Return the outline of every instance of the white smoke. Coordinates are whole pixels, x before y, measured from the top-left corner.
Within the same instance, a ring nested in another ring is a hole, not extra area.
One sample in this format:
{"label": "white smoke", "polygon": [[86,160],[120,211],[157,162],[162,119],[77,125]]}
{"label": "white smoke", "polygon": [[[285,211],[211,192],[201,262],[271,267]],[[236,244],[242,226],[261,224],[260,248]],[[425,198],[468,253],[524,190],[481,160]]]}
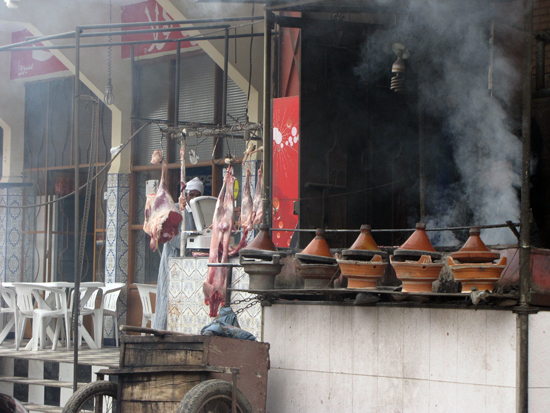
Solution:
{"label": "white smoke", "polygon": [[[503,50],[494,49],[495,91],[499,98],[493,97],[488,89],[488,72],[491,53],[490,32],[494,9],[490,4],[468,0],[460,2],[440,0],[411,0],[408,16],[401,21],[394,30],[380,32],[371,37],[363,49],[368,58],[355,72],[364,77],[367,64],[370,74],[379,70],[388,71],[387,54],[380,57],[375,54],[395,42],[405,43],[412,55],[407,63],[419,73],[418,88],[428,116],[444,119],[440,139],[450,139],[455,167],[460,176],[459,184],[442,193],[429,188],[425,196],[433,214],[426,218],[429,227],[502,224],[509,220],[518,223],[521,150],[520,140],[512,131],[517,128],[510,119],[510,102],[520,77],[518,72]],[[516,239],[508,228],[482,230],[482,239],[489,244],[515,243]],[[432,236],[443,244],[452,245],[458,242],[451,232]],[[378,67],[383,62],[386,67]]]}

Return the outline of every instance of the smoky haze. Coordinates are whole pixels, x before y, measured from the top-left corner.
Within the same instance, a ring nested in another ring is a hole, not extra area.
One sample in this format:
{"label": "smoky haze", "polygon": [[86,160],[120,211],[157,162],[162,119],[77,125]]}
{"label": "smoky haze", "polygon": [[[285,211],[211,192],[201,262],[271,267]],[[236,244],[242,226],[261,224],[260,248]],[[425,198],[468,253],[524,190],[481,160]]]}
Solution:
{"label": "smoky haze", "polygon": [[[418,77],[419,97],[425,108],[427,118],[439,119],[440,129],[435,139],[448,139],[455,171],[459,177],[457,181],[444,187],[429,181],[426,190],[427,225],[431,227],[502,224],[509,220],[519,222],[519,198],[521,155],[520,139],[512,132],[519,129],[510,116],[511,101],[517,89],[520,73],[506,54],[502,42],[491,45],[491,24],[497,16],[492,4],[471,1],[411,0],[408,12],[400,18],[395,28],[375,33],[364,45],[365,62],[355,70],[357,75],[364,76],[367,66],[370,74],[388,72],[387,57],[391,50],[391,44],[397,42],[405,44],[411,55],[405,62],[407,68],[415,71]],[[517,242],[511,231],[506,229],[482,230],[482,239],[488,244],[504,244]],[[430,233],[433,242],[438,245],[456,245],[460,241],[450,232]],[[492,54],[495,77],[495,95],[488,88],[488,76]],[[509,27],[521,26],[521,12]],[[426,156],[425,163],[439,162]]]}

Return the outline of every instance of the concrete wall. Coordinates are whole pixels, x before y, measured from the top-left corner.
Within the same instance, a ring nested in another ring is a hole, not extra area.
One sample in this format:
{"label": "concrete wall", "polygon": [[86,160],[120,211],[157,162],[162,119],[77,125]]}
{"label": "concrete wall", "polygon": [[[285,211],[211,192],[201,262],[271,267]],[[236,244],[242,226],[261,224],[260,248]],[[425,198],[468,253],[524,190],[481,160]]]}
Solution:
{"label": "concrete wall", "polygon": [[[274,305],[264,308],[264,341],[270,343],[271,370],[269,374],[267,411],[271,413],[312,412],[488,412],[515,412],[516,388],[516,315],[507,311],[474,311],[466,310],[354,307],[319,305]],[[550,399],[550,371],[546,367],[550,361],[547,336],[550,331],[550,316],[547,312],[531,316],[530,359],[530,412],[547,412]]]}

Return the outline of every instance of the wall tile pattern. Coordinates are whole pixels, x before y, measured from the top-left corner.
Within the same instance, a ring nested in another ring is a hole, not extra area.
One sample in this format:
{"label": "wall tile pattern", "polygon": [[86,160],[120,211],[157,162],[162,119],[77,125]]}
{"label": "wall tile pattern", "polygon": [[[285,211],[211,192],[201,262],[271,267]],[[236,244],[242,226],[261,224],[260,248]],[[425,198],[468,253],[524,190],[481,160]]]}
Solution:
{"label": "wall tile pattern", "polygon": [[[22,235],[22,281],[34,281],[37,275],[36,262],[36,252],[35,247],[36,239],[36,235],[28,233],[36,230],[36,219],[38,211],[37,208],[23,210],[22,224],[23,232],[27,232]],[[36,204],[38,199],[36,195],[37,191],[36,187],[33,187],[26,190],[26,204]]]}
{"label": "wall tile pattern", "polygon": [[[200,335],[200,330],[212,321],[209,315],[209,307],[204,304],[204,297],[202,285],[206,278],[208,258],[178,258],[170,258],[169,265],[169,283],[168,322],[168,330]],[[253,334],[259,339],[261,333],[261,307],[258,303],[238,314],[238,318],[241,328]],[[248,286],[248,275],[240,268],[233,268],[233,287],[245,290]],[[239,292],[232,292],[232,302],[251,297],[251,294]],[[244,307],[249,303],[245,302],[232,306],[234,311]],[[232,259],[231,262],[237,262],[237,259]]]}
{"label": "wall tile pattern", "polygon": [[[16,209],[0,208],[0,281],[12,282],[16,281],[20,281],[22,268],[22,255],[23,237],[22,233],[23,227],[23,209]],[[0,189],[0,205],[11,206],[18,206],[23,205],[23,189],[19,186],[14,188],[6,188]]]}
{"label": "wall tile pattern", "polygon": [[[109,174],[107,180],[107,197],[106,230],[105,265],[105,282],[109,283],[118,282],[127,282],[128,274],[128,256],[129,222],[130,174]],[[127,299],[126,289],[123,289],[119,295],[118,308],[118,321],[119,325],[125,324],[126,317]],[[113,324],[111,318],[107,318],[104,329],[104,339],[113,339],[114,335]]]}

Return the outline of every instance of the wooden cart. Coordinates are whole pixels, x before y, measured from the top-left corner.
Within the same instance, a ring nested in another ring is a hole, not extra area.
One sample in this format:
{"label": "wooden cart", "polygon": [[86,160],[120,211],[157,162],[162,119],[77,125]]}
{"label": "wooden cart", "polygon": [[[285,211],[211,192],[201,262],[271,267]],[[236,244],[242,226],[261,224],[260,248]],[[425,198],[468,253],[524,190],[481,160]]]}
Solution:
{"label": "wooden cart", "polygon": [[[188,335],[150,329],[122,326],[121,331],[149,332],[155,335],[122,336],[119,368],[102,370],[98,373],[98,380],[74,393],[65,406],[63,413],[74,413],[83,411],[133,413],[195,413],[212,411],[231,413],[266,412],[267,375],[269,368],[269,344],[214,336]],[[105,381],[105,376],[118,378],[118,382]]]}

